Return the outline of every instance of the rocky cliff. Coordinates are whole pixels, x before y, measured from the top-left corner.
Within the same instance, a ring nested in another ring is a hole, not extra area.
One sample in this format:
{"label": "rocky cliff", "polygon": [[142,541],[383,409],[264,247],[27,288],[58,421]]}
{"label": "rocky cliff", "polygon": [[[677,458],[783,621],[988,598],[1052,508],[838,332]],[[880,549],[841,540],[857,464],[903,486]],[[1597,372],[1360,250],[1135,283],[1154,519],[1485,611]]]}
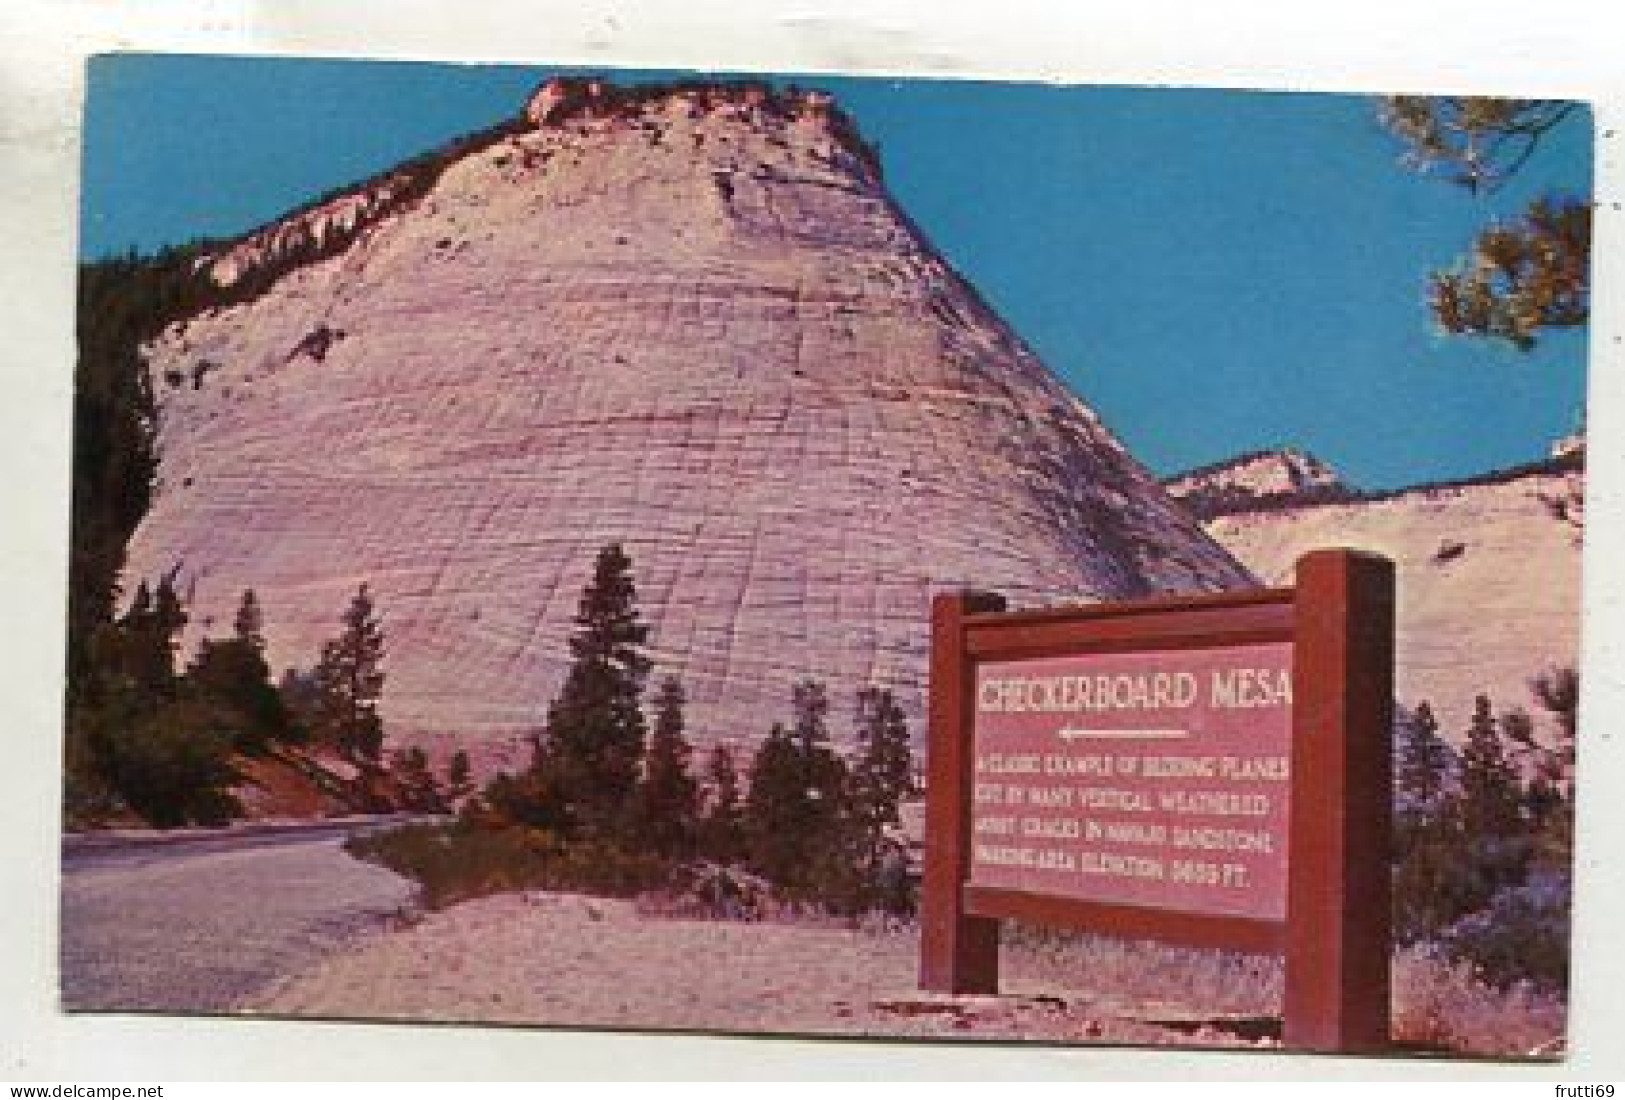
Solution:
{"label": "rocky cliff", "polygon": [[931,593],[965,584],[1001,591],[1022,605],[1251,584],[1250,575],[1216,545],[951,269],[886,194],[873,153],[827,96],[719,84],[621,90],[589,81],[550,82],[514,121],[222,247],[206,260],[226,303],[169,328],[147,351],[161,399],[161,488],[130,547],[128,576],[151,576],[176,566],[194,607],[191,637],[225,630],[244,587],[260,594],[273,665],[309,664],[359,582],[372,584],[388,638],[384,713],[394,739],[508,744],[538,726],[562,678],[577,600],[599,546],[618,539],[631,555],[657,673],[683,678],[694,739],[753,741],[788,710],[791,683],[811,675],[830,685],[841,739],[852,692],[868,683],[891,687],[919,717]]}
{"label": "rocky cliff", "polygon": [[1498,711],[1515,705],[1534,710],[1527,681],[1552,665],[1576,666],[1579,653],[1583,456],[1576,450],[1555,459],[1458,482],[1431,485],[1330,503],[1275,504],[1221,515],[1208,521],[1206,529],[1268,584],[1290,584],[1293,563],[1303,551],[1340,544],[1377,551],[1396,561],[1398,587],[1396,685],[1401,704],[1429,700],[1441,720],[1442,732],[1456,741],[1463,736],[1476,694],[1489,694]]}
{"label": "rocky cliff", "polygon": [[1203,466],[1164,480],[1168,491],[1202,519],[1234,512],[1252,512],[1268,507],[1344,499],[1357,495],[1330,466],[1311,454],[1291,448],[1248,452],[1225,461]]}

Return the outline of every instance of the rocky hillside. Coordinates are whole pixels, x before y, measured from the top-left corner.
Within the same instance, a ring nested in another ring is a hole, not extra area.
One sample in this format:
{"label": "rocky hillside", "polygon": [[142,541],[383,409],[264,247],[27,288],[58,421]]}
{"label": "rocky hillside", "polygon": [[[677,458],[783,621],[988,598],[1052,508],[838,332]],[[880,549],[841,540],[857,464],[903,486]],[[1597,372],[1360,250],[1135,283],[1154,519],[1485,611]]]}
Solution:
{"label": "rocky hillside", "polygon": [[384,715],[395,740],[478,745],[476,767],[536,728],[562,678],[577,600],[599,546],[616,539],[631,553],[657,674],[682,676],[695,741],[754,740],[787,712],[791,684],[810,675],[830,685],[839,739],[854,690],[868,683],[892,688],[918,718],[931,593],[965,584],[1002,591],[1018,605],[1220,588],[1253,582],[932,249],[884,189],[874,154],[827,95],[718,84],[620,89],[593,81],[550,81],[515,118],[221,247],[200,262],[222,289],[221,302],[167,329],[147,350],[160,401],[161,486],[129,549],[127,579],[178,568],[192,603],[191,635],[224,631],[243,588],[259,593],[273,666],[309,664],[359,582],[371,583],[388,642]]}
{"label": "rocky hillside", "polygon": [[1250,452],[1222,462],[1211,464],[1165,479],[1165,488],[1201,519],[1237,512],[1251,512],[1285,505],[1340,500],[1358,495],[1331,467],[1313,455],[1292,448]]}
{"label": "rocky hillside", "polygon": [[1475,694],[1488,693],[1498,710],[1515,705],[1532,709],[1527,680],[1551,665],[1575,665],[1579,649],[1581,536],[1583,525],[1583,454],[1573,450],[1554,459],[1458,482],[1424,485],[1396,492],[1328,503],[1273,503],[1251,510],[1234,510],[1206,521],[1207,530],[1267,583],[1289,584],[1294,560],[1310,548],[1343,545],[1378,551],[1396,561],[1398,580],[1397,688],[1401,703],[1412,705],[1425,698],[1436,708],[1444,733],[1458,739],[1464,732]]}

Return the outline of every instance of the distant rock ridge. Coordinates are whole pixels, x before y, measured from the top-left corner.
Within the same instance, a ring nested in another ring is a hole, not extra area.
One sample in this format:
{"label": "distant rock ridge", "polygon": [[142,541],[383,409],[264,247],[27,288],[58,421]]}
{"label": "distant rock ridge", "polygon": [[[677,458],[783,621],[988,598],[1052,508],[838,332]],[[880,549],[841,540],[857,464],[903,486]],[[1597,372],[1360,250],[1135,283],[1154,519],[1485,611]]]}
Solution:
{"label": "distant rock ridge", "polygon": [[[1291,584],[1294,561],[1305,551],[1328,546],[1348,546],[1382,553],[1396,562],[1398,586],[1396,684],[1399,703],[1409,708],[1424,700],[1432,704],[1447,738],[1461,741],[1477,694],[1487,694],[1499,712],[1516,706],[1530,711],[1551,736],[1550,721],[1531,700],[1529,680],[1554,666],[1577,667],[1579,658],[1581,547],[1584,523],[1584,450],[1570,450],[1559,456],[1452,481],[1431,482],[1380,493],[1347,494],[1344,498],[1295,499],[1289,494],[1260,495],[1250,503],[1239,499],[1207,518],[1205,528],[1267,584]],[[1197,471],[1182,477],[1201,482]]]}
{"label": "distant rock ridge", "polygon": [[1164,487],[1202,519],[1233,512],[1255,510],[1260,507],[1344,500],[1358,495],[1333,468],[1309,452],[1288,448],[1250,451],[1226,460],[1205,465],[1165,479]]}
{"label": "distant rock ridge", "polygon": [[578,598],[600,546],[619,540],[631,555],[656,674],[682,678],[695,743],[751,744],[788,715],[792,684],[813,676],[830,688],[836,742],[850,741],[852,693],[870,684],[895,690],[920,738],[931,594],[968,585],[1002,592],[1018,607],[1255,584],[958,276],[891,200],[862,138],[827,97],[739,85],[626,89],[559,81],[538,90],[520,117],[378,177],[412,182],[330,198],[215,253],[217,270],[252,280],[163,334],[147,351],[160,402],[161,486],[129,549],[127,576],[155,576],[176,567],[194,608],[187,641],[226,630],[243,588],[259,593],[273,666],[309,665],[359,582],[371,584],[387,639],[384,716],[393,741],[469,748],[478,768],[521,752],[562,681]]}

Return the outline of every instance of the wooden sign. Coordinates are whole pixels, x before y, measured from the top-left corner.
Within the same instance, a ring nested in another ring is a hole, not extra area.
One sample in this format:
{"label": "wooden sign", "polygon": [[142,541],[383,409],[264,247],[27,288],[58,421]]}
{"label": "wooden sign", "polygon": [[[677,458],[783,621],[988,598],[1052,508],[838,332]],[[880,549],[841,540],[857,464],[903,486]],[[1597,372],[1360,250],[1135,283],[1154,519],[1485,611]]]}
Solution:
{"label": "wooden sign", "polygon": [[1378,556],[1338,550],[1312,553],[1299,560],[1295,588],[1008,613],[996,595],[940,595],[934,603],[921,980],[928,991],[996,993],[999,918],[1011,918],[1123,936],[1286,956],[1284,1042],[1295,1049],[1378,1051],[1389,1041],[1389,832],[1394,569]]}

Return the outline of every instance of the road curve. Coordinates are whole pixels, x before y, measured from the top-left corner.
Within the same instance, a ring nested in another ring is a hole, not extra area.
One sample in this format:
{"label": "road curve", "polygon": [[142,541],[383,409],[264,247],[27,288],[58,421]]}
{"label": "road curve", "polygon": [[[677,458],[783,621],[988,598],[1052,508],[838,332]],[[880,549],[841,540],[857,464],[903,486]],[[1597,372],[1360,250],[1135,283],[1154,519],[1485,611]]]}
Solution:
{"label": "road curve", "polygon": [[313,824],[109,840],[71,837],[64,842],[60,928],[61,1000],[68,1011],[225,1011],[275,979],[295,972],[411,904],[412,885],[398,875],[347,856],[340,845],[357,824]]}

